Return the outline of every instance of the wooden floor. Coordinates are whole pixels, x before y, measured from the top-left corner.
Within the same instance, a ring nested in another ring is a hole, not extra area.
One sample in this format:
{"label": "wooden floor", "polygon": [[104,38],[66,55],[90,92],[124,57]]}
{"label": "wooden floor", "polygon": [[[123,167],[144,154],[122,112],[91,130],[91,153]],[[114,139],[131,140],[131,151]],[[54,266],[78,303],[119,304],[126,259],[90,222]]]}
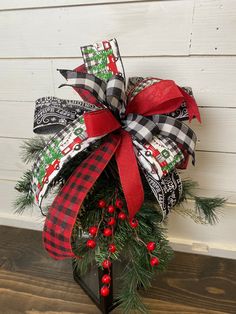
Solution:
{"label": "wooden floor", "polygon": [[[32,314],[77,314],[81,313],[96,314],[100,312],[83,291],[73,280],[70,260],[56,262],[50,259],[42,248],[41,233],[34,231],[0,226],[0,314],[17,314],[21,313]],[[232,313],[236,314],[236,261],[232,260],[182,253],[176,253],[174,258],[167,272],[156,279],[153,284],[153,288],[141,294],[151,313],[200,313]],[[120,313],[114,309],[113,314]]]}

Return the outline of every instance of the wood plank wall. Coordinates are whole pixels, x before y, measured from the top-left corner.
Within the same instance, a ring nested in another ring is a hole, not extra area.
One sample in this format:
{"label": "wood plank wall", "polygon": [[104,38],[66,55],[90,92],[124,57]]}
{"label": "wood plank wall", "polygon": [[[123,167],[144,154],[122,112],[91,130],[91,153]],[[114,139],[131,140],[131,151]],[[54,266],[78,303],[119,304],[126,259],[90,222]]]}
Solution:
{"label": "wood plank wall", "polygon": [[[75,100],[77,96],[71,89],[56,89],[63,80],[55,69],[60,68],[73,68],[82,62],[79,46],[115,36],[118,40],[127,76],[140,75],[174,79],[179,85],[192,87],[201,112],[203,122],[201,126],[194,121],[192,125],[198,135],[197,164],[195,168],[191,167],[184,175],[199,181],[202,194],[207,196],[220,195],[227,197],[228,202],[219,225],[204,230],[187,220],[171,215],[169,225],[169,235],[171,240],[185,250],[187,241],[191,247],[193,242],[200,242],[218,249],[217,254],[233,257],[236,246],[231,235],[234,231],[233,222],[236,217],[236,172],[235,167],[236,155],[236,90],[235,86],[236,66],[236,42],[235,38],[236,18],[236,0],[174,0],[170,1],[98,0],[45,0],[41,1],[25,0],[0,0],[0,7],[0,143],[0,190],[1,200],[0,223],[35,228],[41,219],[36,211],[20,217],[13,215],[11,204],[15,196],[13,189],[15,182],[26,168],[19,159],[21,140],[32,136],[32,121],[35,99],[42,96],[51,95]],[[214,239],[208,240],[213,231]]]}

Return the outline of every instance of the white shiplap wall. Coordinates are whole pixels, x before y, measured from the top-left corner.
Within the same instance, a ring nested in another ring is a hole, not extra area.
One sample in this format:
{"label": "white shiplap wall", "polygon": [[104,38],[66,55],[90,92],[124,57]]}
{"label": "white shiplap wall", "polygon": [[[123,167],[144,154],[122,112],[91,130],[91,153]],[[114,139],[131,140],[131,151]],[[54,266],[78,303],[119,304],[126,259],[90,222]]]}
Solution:
{"label": "white shiplap wall", "polygon": [[236,154],[236,90],[235,86],[236,66],[236,42],[235,38],[236,18],[236,0],[192,0],[166,1],[58,0],[0,0],[0,143],[0,194],[1,198],[0,223],[28,228],[41,229],[42,219],[36,210],[17,216],[13,214],[12,204],[15,194],[13,187],[25,168],[19,157],[20,147],[23,138],[32,137],[32,119],[35,99],[42,96],[53,95],[64,98],[76,99],[76,94],[70,89],[56,89],[63,80],[56,70],[58,67],[73,68],[81,63],[80,46],[107,38],[117,37],[123,59],[127,76],[148,75],[174,79],[179,85],[192,86],[201,111],[203,124],[199,125],[194,121],[192,125],[199,138],[197,150],[197,166],[189,169],[185,175],[197,180],[201,187],[201,194],[209,196],[220,195],[228,198],[228,202],[221,216],[220,223],[213,227],[200,226],[173,213],[169,219],[169,238],[177,250],[192,251],[192,244],[194,249],[199,249],[202,253],[236,258],[236,246],[234,234],[234,222],[236,218],[236,172],[235,168]]}

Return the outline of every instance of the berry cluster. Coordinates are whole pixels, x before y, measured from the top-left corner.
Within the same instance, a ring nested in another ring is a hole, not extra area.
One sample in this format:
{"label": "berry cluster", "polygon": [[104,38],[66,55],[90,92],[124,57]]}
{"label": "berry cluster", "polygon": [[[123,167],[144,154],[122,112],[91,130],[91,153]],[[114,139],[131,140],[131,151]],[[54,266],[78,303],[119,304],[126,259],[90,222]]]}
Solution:
{"label": "berry cluster", "polygon": [[[139,225],[138,219],[134,218],[128,219],[126,212],[124,211],[123,202],[119,198],[115,198],[111,204],[107,204],[107,202],[103,199],[99,200],[98,206],[102,211],[102,216],[101,220],[98,225],[90,226],[88,231],[91,238],[87,240],[86,246],[90,249],[94,249],[97,244],[96,239],[99,234],[104,236],[108,240],[107,253],[107,259],[103,260],[102,265],[103,268],[107,273],[103,275],[101,280],[103,285],[100,291],[101,296],[105,297],[109,295],[110,291],[111,275],[111,257],[117,250],[116,246],[114,243],[114,232],[115,226],[118,222],[127,221],[132,229],[134,229],[134,231],[138,240],[142,242],[142,240],[137,237],[137,232],[135,229],[137,229]],[[150,253],[155,250],[156,246],[155,242],[150,242],[146,244],[143,242],[147,249],[149,253],[150,257],[150,263],[152,267],[159,265],[159,259]],[[102,226],[102,228],[99,227]]]}
{"label": "berry cluster", "polygon": [[[121,199],[116,198],[112,204],[107,204],[104,199],[99,200],[98,206],[103,212],[101,221],[99,222],[97,226],[93,226],[89,227],[89,234],[91,238],[87,240],[86,246],[91,249],[94,249],[96,246],[96,239],[99,232],[106,238],[110,240],[107,248],[108,252],[108,259],[105,259],[102,263],[102,267],[109,272],[102,277],[102,281],[103,285],[100,291],[100,294],[105,297],[105,296],[109,295],[110,291],[111,275],[111,263],[110,258],[112,253],[113,254],[117,251],[116,246],[113,242],[114,229],[118,219],[119,220],[126,220],[127,216],[123,210],[123,203]],[[101,231],[100,228],[102,221],[103,223],[103,228]]]}

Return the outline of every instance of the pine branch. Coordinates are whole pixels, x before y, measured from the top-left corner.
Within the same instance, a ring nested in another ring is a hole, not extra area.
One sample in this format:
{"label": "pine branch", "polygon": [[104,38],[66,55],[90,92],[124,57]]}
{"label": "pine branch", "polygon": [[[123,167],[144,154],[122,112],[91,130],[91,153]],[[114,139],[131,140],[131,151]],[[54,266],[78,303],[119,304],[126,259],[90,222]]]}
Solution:
{"label": "pine branch", "polygon": [[34,203],[34,197],[32,191],[32,185],[31,187],[32,177],[33,175],[31,170],[29,170],[25,172],[20,180],[16,183],[15,188],[17,191],[21,193],[21,195],[18,195],[16,199],[13,203],[13,207],[16,209],[15,212],[21,214],[22,214],[25,209],[29,207],[32,208],[32,207]]}
{"label": "pine branch", "polygon": [[31,191],[31,184],[33,176],[33,174],[31,170],[27,170],[16,184],[15,187],[15,188],[18,192],[29,193],[27,192]]}
{"label": "pine branch", "polygon": [[197,212],[201,215],[203,214],[205,219],[208,223],[212,225],[218,222],[218,217],[219,209],[222,208],[226,201],[226,199],[222,198],[215,198],[199,197],[195,196],[195,207]]}
{"label": "pine branch", "polygon": [[[163,271],[167,266],[168,261],[172,258],[173,252],[169,246],[165,235],[166,231],[160,224],[163,215],[156,209],[156,205],[151,202],[146,202],[137,215],[139,226],[135,232],[130,226],[128,221],[119,221],[118,218],[112,242],[115,244],[117,250],[114,254],[109,254],[107,249],[111,239],[103,237],[102,230],[106,226],[106,222],[110,215],[105,211],[103,215],[103,210],[97,207],[99,199],[104,199],[108,205],[110,204],[115,188],[117,192],[117,197],[125,203],[124,196],[120,187],[117,188],[116,178],[110,177],[108,186],[106,174],[102,174],[83,204],[83,208],[80,212],[73,234],[74,242],[74,250],[76,254],[84,258],[77,260],[77,272],[82,273],[91,267],[90,253],[95,254],[94,258],[98,268],[106,258],[112,261],[122,260],[122,264],[127,263],[125,269],[121,278],[116,278],[116,280],[120,280],[122,284],[122,290],[118,297],[122,304],[122,313],[128,313],[131,311],[136,311],[143,313],[147,313],[147,309],[143,304],[138,292],[138,287],[142,287],[146,289],[151,286],[151,280],[156,271]],[[81,231],[88,232],[88,226],[97,225],[101,218],[104,214],[104,221],[100,226],[101,230],[96,239],[96,248],[92,251],[86,247],[86,242],[87,238],[83,238]],[[156,249],[152,252],[152,256],[158,257],[160,261],[157,270],[150,265],[150,257],[145,244],[153,240],[156,244]],[[110,170],[109,165],[106,169],[108,174]],[[126,208],[121,209],[128,214]],[[76,236],[78,240],[76,245]],[[142,239],[141,243],[139,239]]]}
{"label": "pine branch", "polygon": [[90,250],[89,252],[82,257],[80,258],[74,258],[73,261],[72,266],[73,264],[73,270],[79,274],[79,276],[84,276],[94,264],[94,252]]}
{"label": "pine branch", "polygon": [[[122,285],[122,289],[118,299],[121,301],[120,307],[122,308],[123,313],[129,313],[134,310],[140,313],[147,313],[147,309],[142,302],[138,292],[138,287],[142,287],[144,289],[148,289],[151,285],[151,281],[155,273],[163,271],[166,267],[173,255],[173,251],[169,246],[165,234],[166,230],[160,224],[160,213],[152,208],[150,208],[145,204],[137,215],[137,218],[139,222],[139,226],[137,230],[137,234],[134,234],[134,230],[127,225],[120,225],[125,229],[116,230],[116,233],[120,234],[127,232],[125,243],[122,252],[124,259],[127,264],[121,277]],[[150,257],[147,251],[145,243],[149,243],[147,242],[152,241],[156,243],[156,249],[152,252],[152,256],[155,256],[159,258],[160,262],[157,269],[153,268],[150,264]],[[140,243],[139,239],[143,240]]]}
{"label": "pine branch", "polygon": [[149,312],[148,311],[145,305],[144,305],[138,292],[138,286],[139,282],[136,276],[137,272],[136,269],[129,264],[124,269],[122,277],[120,278],[123,282],[123,288],[120,294],[119,295],[118,304],[119,304],[118,308],[122,309],[122,313],[127,314],[131,312],[132,310],[132,313],[141,313],[146,314]]}
{"label": "pine branch", "polygon": [[21,147],[22,150],[21,155],[23,162],[27,164],[36,160],[39,153],[43,150],[47,143],[49,139],[49,138],[44,137],[40,136],[41,137],[30,138],[32,139],[25,140],[23,145]]}
{"label": "pine branch", "polygon": [[[205,224],[207,223],[212,225],[218,222],[218,217],[219,209],[225,205],[226,199],[217,197],[213,198],[205,197],[200,197],[196,195],[196,189],[198,186],[197,182],[189,180],[185,180],[183,183],[183,191],[181,199],[178,206],[174,209],[178,213],[182,215],[188,216],[198,223]],[[183,205],[187,200],[188,198],[192,199],[195,204],[195,213],[190,209],[186,209]]]}
{"label": "pine branch", "polygon": [[182,185],[183,189],[181,197],[179,203],[186,201],[189,198],[194,198],[195,195],[194,190],[198,187],[198,183],[194,181],[190,180],[183,180]]}
{"label": "pine branch", "polygon": [[32,208],[34,203],[34,198],[32,194],[30,193],[24,193],[21,195],[17,196],[16,200],[13,202],[13,206],[15,209],[15,213],[22,214],[26,208]]}

